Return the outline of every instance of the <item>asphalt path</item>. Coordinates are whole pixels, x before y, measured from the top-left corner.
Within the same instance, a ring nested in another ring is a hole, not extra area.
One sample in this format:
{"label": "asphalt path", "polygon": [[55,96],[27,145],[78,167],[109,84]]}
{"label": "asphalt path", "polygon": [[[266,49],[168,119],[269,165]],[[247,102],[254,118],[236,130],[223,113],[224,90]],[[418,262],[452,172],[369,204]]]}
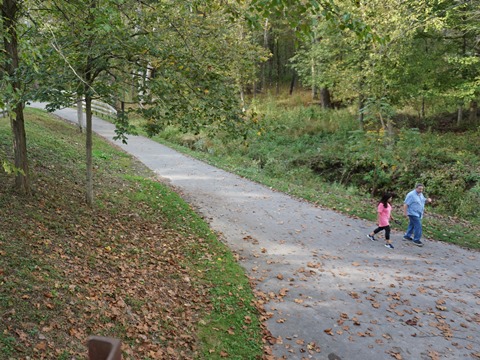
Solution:
{"label": "asphalt path", "polygon": [[[394,231],[392,235],[394,250],[386,248],[383,241],[372,242],[365,235],[375,228],[374,223],[349,217],[289,196],[186,156],[144,137],[130,135],[127,146],[114,139],[114,125],[94,117],[93,128],[95,132],[137,158],[164,180],[170,182],[186,201],[193,205],[238,257],[239,262],[254,281],[257,298],[263,304],[267,315],[266,326],[271,333],[272,359],[382,360],[387,359],[480,359],[480,317],[479,252],[432,240],[424,240],[425,246],[420,248],[402,239],[402,233]],[[76,122],[76,109],[64,109],[56,112],[59,117]],[[42,104],[31,104],[38,108]]]}

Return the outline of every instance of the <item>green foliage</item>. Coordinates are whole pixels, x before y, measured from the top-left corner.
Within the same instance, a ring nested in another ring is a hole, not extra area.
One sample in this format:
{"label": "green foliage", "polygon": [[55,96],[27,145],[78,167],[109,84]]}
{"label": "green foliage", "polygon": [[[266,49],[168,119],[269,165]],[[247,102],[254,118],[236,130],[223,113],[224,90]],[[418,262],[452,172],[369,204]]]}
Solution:
{"label": "green foliage", "polygon": [[[455,107],[478,99],[480,95],[478,57],[474,55],[478,50],[478,26],[479,14],[476,10],[480,4],[477,0],[472,2],[460,3],[444,2],[440,4],[423,1],[407,1],[399,3],[380,1],[371,1],[367,3],[352,3],[341,1],[336,3],[338,13],[344,13],[346,22],[353,18],[359,24],[356,31],[346,26],[340,26],[344,31],[340,33],[337,27],[332,27],[325,21],[312,20],[313,30],[293,59],[293,65],[305,85],[327,87],[335,100],[345,103],[350,103],[357,99],[372,98],[385,98],[393,107],[416,103],[421,117],[425,117],[425,109],[438,102],[440,98],[453,102]],[[367,36],[358,36],[364,27]]]}
{"label": "green foliage", "polygon": [[159,43],[159,48],[149,50],[147,54],[150,66],[154,69],[155,75],[143,83],[138,97],[139,101],[149,105],[139,110],[142,116],[147,119],[146,130],[152,136],[172,124],[192,133],[227,131],[243,133],[242,127],[247,117],[242,111],[239,94],[241,90],[255,78],[255,64],[264,56],[266,51],[257,46],[239,21],[232,23],[226,18],[224,10],[207,3],[197,10],[205,13],[205,17],[191,11],[189,6],[179,6],[172,3],[168,14],[169,22],[160,22],[156,25],[158,34],[162,34],[160,39],[151,38],[152,43]]}

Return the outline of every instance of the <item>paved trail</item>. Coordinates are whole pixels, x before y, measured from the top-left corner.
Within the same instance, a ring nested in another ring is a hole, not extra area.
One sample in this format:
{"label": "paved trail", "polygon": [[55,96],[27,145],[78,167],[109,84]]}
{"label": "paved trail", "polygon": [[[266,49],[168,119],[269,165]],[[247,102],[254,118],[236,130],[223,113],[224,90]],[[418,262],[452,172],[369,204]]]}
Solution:
{"label": "paved trail", "polygon": [[[394,250],[385,248],[382,241],[372,242],[365,235],[374,228],[374,223],[350,218],[296,199],[200,162],[147,139],[135,136],[129,138],[129,145],[116,144],[137,158],[161,177],[170,181],[181,193],[184,198],[198,209],[209,221],[212,229],[222,233],[225,242],[239,257],[249,276],[256,278],[256,293],[265,303],[265,309],[271,316],[266,325],[272,334],[272,350],[274,358],[297,359],[359,360],[408,359],[480,359],[480,316],[479,253],[443,243],[426,240],[423,249],[403,240],[399,232],[393,232]],[[114,129],[111,124],[94,118],[94,131],[113,142]],[[65,109],[55,113],[61,117],[75,121],[76,110]]]}

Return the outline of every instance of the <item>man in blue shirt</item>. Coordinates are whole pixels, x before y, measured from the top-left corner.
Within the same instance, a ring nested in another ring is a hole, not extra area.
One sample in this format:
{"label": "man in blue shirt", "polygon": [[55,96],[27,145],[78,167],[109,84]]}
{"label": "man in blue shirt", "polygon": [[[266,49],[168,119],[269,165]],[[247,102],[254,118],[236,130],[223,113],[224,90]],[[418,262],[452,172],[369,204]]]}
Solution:
{"label": "man in blue shirt", "polygon": [[[429,203],[432,201],[429,197],[428,199],[423,195],[424,185],[419,183],[415,185],[415,189],[408,193],[405,199],[404,204],[404,215],[409,217],[409,222],[407,230],[403,238],[407,240],[413,241],[414,244],[418,246],[422,246],[424,245],[420,240],[422,233],[422,221],[424,210],[425,203]],[[409,235],[413,234],[413,238]]]}

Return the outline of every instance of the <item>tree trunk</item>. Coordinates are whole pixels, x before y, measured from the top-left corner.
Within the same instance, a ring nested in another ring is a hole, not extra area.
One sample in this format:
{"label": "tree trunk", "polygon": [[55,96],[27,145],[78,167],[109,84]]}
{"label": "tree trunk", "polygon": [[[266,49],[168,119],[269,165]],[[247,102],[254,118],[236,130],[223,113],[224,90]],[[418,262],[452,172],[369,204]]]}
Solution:
{"label": "tree trunk", "polygon": [[274,45],[275,46],[276,62],[276,95],[278,96],[280,93],[281,70],[280,54],[279,49],[279,43],[278,36],[277,34]]}
{"label": "tree trunk", "polygon": [[244,90],[243,86],[241,86],[240,93],[240,97],[242,108],[242,112],[245,112],[246,110],[245,99]]}
{"label": "tree trunk", "polygon": [[422,120],[425,119],[425,97],[422,97],[421,113],[421,118]]}
{"label": "tree trunk", "polygon": [[470,107],[469,120],[471,124],[477,124],[478,120],[478,114],[477,116],[478,108],[478,102],[476,101],[471,101],[470,103]]}
{"label": "tree trunk", "polygon": [[317,99],[317,95],[316,78],[315,80],[316,74],[316,70],[314,58],[312,58],[311,68],[312,84],[312,90],[311,88],[312,94],[312,101],[314,101]]}
{"label": "tree trunk", "polygon": [[322,87],[320,91],[320,93],[321,105],[323,109],[328,109],[332,108],[331,97],[330,91],[326,87]]}
{"label": "tree trunk", "polygon": [[458,106],[457,115],[457,126],[461,126],[461,125],[463,121],[463,106],[461,105]]}
{"label": "tree trunk", "polygon": [[364,103],[364,97],[361,93],[359,96],[358,103],[358,120],[360,129],[363,129],[364,121],[364,114],[363,109],[365,104]]}
{"label": "tree trunk", "polygon": [[[262,65],[261,91],[265,91],[266,87],[266,74],[267,62],[263,62]],[[263,47],[268,50],[268,26],[269,28],[268,21],[268,17],[265,21],[263,36]]]}
{"label": "tree trunk", "polygon": [[293,72],[292,79],[290,84],[290,88],[289,95],[292,95],[293,94],[294,86],[295,88],[296,76],[296,72]]}
{"label": "tree trunk", "polygon": [[92,100],[89,89],[87,89],[85,98],[86,110],[85,108],[86,116],[86,194],[85,192],[87,206],[93,206],[93,172],[92,149],[93,145],[92,128]]}
{"label": "tree trunk", "polygon": [[12,93],[13,103],[8,104],[9,108],[14,110],[14,117],[10,117],[13,135],[14,163],[16,170],[15,186],[18,192],[25,194],[31,194],[28,163],[25,124],[23,109],[23,102],[21,94],[21,84],[17,72],[19,65],[18,42],[17,38],[16,25],[18,20],[19,6],[16,0],[3,0],[1,12],[3,21],[3,36],[5,59],[4,64],[4,68],[10,79],[10,84],[12,88]]}
{"label": "tree trunk", "polygon": [[386,144],[386,145],[390,147],[394,145],[395,139],[394,124],[393,120],[389,117],[386,122],[387,133]]}
{"label": "tree trunk", "polygon": [[80,132],[83,132],[84,130],[84,126],[83,107],[82,100],[80,97],[77,101],[77,117],[78,125]]}
{"label": "tree trunk", "polygon": [[[93,207],[93,158],[92,154],[93,144],[92,110],[92,85],[95,79],[93,61],[91,56],[87,56],[85,65],[84,80],[85,107],[86,119],[86,186],[85,199],[88,206]],[[90,0],[90,6],[93,11],[96,7],[96,3],[95,0]],[[94,21],[91,19],[92,15],[90,14],[89,24],[92,25]],[[91,38],[88,42],[92,43]]]}

